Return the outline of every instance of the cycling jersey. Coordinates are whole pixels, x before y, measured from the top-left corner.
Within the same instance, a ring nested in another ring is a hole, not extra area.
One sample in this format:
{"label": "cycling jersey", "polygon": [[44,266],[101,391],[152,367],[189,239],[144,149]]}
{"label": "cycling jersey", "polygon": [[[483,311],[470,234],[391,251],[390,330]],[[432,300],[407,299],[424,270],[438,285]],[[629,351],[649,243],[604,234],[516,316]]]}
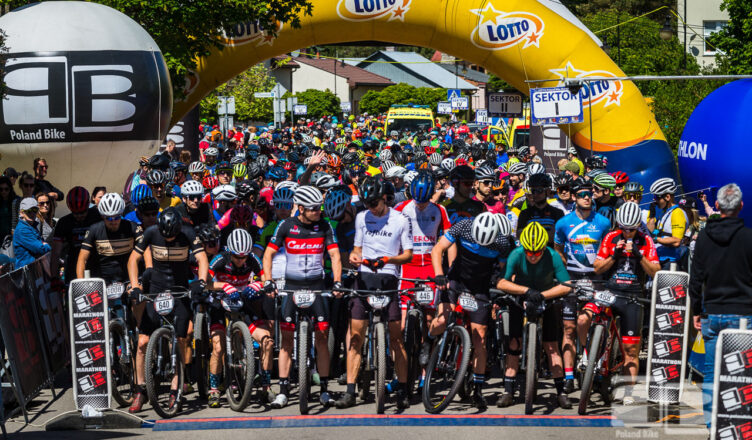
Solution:
{"label": "cycling jersey", "polygon": [[[678,205],[674,205],[664,211],[656,207],[655,217],[657,221],[655,228],[658,232],[656,237],[666,237],[683,238],[689,223],[686,213]],[[666,246],[656,242],[656,249],[660,261],[676,261],[680,252],[680,247]]]}
{"label": "cycling jersey", "polygon": [[330,222],[335,231],[336,236],[339,248],[341,252],[348,253],[352,252],[354,247],[355,231],[355,221],[346,223],[330,220]]}
{"label": "cycling jersey", "polygon": [[255,255],[251,254],[246,257],[243,265],[240,267],[233,265],[230,252],[224,251],[214,257],[210,264],[209,273],[215,281],[227,283],[237,288],[244,287],[254,281],[254,277],[261,275],[263,271],[261,263]]}
{"label": "cycling jersey", "polygon": [[538,263],[534,264],[530,264],[527,260],[524,248],[520,247],[513,250],[509,255],[507,262],[504,279],[514,282],[516,284],[537,290],[541,292],[552,288],[558,284],[569,281],[570,277],[559,255],[554,249],[547,247]]}
{"label": "cycling jersey", "polygon": [[92,276],[104,279],[108,284],[115,281],[122,282],[128,281],[127,262],[136,242],[138,235],[136,225],[126,220],[121,220],[117,231],[111,231],[106,228],[104,221],[93,224],[86,233],[81,248],[91,252],[87,264]]}
{"label": "cycling jersey", "polygon": [[519,233],[531,222],[537,222],[541,224],[548,233],[548,246],[553,246],[554,240],[556,222],[564,216],[564,213],[560,210],[550,205],[546,204],[543,208],[539,208],[533,205],[528,205],[526,209],[522,210],[519,215],[517,225],[517,230]]}
{"label": "cycling jersey", "polygon": [[481,213],[486,211],[486,206],[480,201],[469,199],[461,203],[452,198],[445,200],[442,204],[446,210],[451,224],[454,224],[463,219],[473,218]]}
{"label": "cycling jersey", "polygon": [[[272,279],[277,280],[284,279],[287,262],[286,254],[284,248],[279,248],[273,257],[272,264]],[[259,238],[254,245],[255,248],[260,249],[263,253],[270,241],[279,223],[276,219],[265,226]]]}
{"label": "cycling jersey", "polygon": [[497,213],[506,214],[506,206],[502,201],[496,200],[492,197],[489,198],[489,202],[481,201],[477,199],[477,196],[473,196],[473,200],[479,201],[485,205],[487,211],[493,213]]}
{"label": "cycling jersey", "polygon": [[178,211],[183,219],[184,224],[187,224],[196,227],[203,224],[213,225],[215,223],[214,218],[208,204],[204,203],[200,203],[197,210],[192,211],[187,209],[187,205],[182,204],[177,207]]}
{"label": "cycling jersey", "polygon": [[189,256],[204,252],[203,246],[191,227],[184,225],[180,233],[171,241],[167,241],[160,233],[158,228],[155,224],[144,231],[143,239],[136,244],[134,250],[142,255],[150,245],[153,264],[153,273],[150,292],[156,293],[173,286],[180,286],[187,287],[192,275],[189,263]]}
{"label": "cycling jersey", "polygon": [[550,205],[562,211],[566,215],[574,210],[574,202],[564,202],[556,196],[554,199],[550,199],[549,202]]}
{"label": "cycling jersey", "polygon": [[408,200],[395,207],[395,210],[401,212],[410,220],[413,240],[413,258],[409,265],[426,266],[431,266],[431,252],[442,232],[448,230],[451,226],[446,209],[442,206],[429,202],[423,210],[419,210],[418,203],[413,200]]}
{"label": "cycling jersey", "polygon": [[[362,247],[362,259],[372,259],[398,256],[403,250],[413,250],[413,241],[410,221],[406,216],[389,207],[385,216],[377,217],[369,210],[358,213],[355,222],[355,237],[354,246]],[[393,264],[387,264],[377,273],[398,276],[398,267]],[[361,264],[359,272],[374,273],[371,269]]]}
{"label": "cycling jersey", "polygon": [[102,220],[98,212],[97,208],[89,208],[83,221],[78,222],[72,214],[68,214],[62,217],[56,225],[53,235],[53,241],[64,244],[62,245],[67,248],[67,255],[64,256],[64,278],[69,281],[76,278],[76,266],[79,252],[87,230],[92,225]]}
{"label": "cycling jersey", "polygon": [[614,197],[610,197],[608,201],[604,203],[599,202],[595,202],[596,213],[597,212],[607,218],[608,218],[612,225],[612,227],[615,223],[615,215],[618,199]]}
{"label": "cycling jersey", "polygon": [[480,246],[472,237],[472,219],[463,219],[451,227],[443,236],[452,243],[457,243],[457,255],[447,275],[449,279],[462,282],[476,294],[487,292],[496,263],[504,263],[514,246],[511,237],[503,236],[499,234],[495,242],[488,246]]}
{"label": "cycling jersey", "polygon": [[286,280],[297,281],[312,281],[321,280],[324,276],[324,252],[337,248],[336,238],[329,223],[322,219],[315,223],[306,224],[296,217],[283,220],[279,223],[267,246],[275,250],[284,247],[287,257],[287,263],[285,273]]}
{"label": "cycling jersey", "polygon": [[633,245],[641,253],[628,253],[622,252],[616,253],[616,244],[625,237],[619,229],[608,233],[602,240],[597,256],[598,260],[604,260],[610,257],[615,257],[615,262],[607,274],[607,287],[612,290],[638,294],[642,292],[646,275],[640,263],[642,254],[652,263],[659,263],[655,246],[651,237],[638,231],[633,240]]}
{"label": "cycling jersey", "polygon": [[592,210],[586,219],[581,219],[576,210],[556,221],[554,243],[558,245],[563,246],[567,261],[567,270],[575,272],[593,272],[593,263],[596,257],[599,244],[611,227],[610,220]]}

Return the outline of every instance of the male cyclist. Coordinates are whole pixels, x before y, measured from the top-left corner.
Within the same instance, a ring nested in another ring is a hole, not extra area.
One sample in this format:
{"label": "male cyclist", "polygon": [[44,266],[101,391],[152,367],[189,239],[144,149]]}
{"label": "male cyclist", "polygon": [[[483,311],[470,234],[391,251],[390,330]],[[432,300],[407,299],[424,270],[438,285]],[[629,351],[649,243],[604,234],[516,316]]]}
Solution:
{"label": "male cyclist", "polygon": [[677,205],[674,196],[678,186],[672,178],[662,178],[655,181],[651,186],[650,191],[653,195],[655,205],[651,205],[647,226],[651,232],[656,244],[657,251],[662,269],[668,270],[671,264],[681,260],[681,252],[686,251],[686,247],[681,247],[681,242],[689,224],[686,212]]}
{"label": "male cyclist", "polygon": [[101,221],[101,217],[96,208],[89,208],[90,197],[87,189],[77,186],[69,191],[65,200],[71,213],[64,216],[58,221],[53,235],[50,265],[53,277],[57,277],[59,273],[58,267],[60,259],[64,257],[64,276],[66,284],[76,277],[76,268],[78,260],[78,255],[87,230],[93,224]]}
{"label": "male cyclist", "polygon": [[467,165],[460,165],[452,169],[450,173],[450,178],[452,185],[455,189],[454,195],[451,199],[445,200],[442,204],[446,210],[452,224],[456,223],[460,220],[467,218],[472,218],[481,213],[486,211],[486,206],[480,201],[471,199],[475,180],[475,172]]}
{"label": "male cyclist", "polygon": [[552,184],[551,179],[547,174],[534,174],[529,177],[527,184],[530,194],[527,198],[526,208],[520,212],[517,223],[517,237],[519,238],[522,232],[529,223],[536,222],[544,227],[549,237],[549,241],[548,246],[552,246],[554,237],[554,227],[557,221],[565,215],[562,211],[548,203],[547,196]]}
{"label": "male cyclist", "polygon": [[615,223],[615,215],[618,199],[610,194],[616,183],[614,177],[604,172],[599,174],[598,174],[592,178],[593,188],[593,197],[597,212],[610,220],[613,226]]}
{"label": "male cyclist", "polygon": [[[254,245],[254,252],[259,258],[263,258],[263,255],[280,222],[290,217],[294,204],[294,191],[289,187],[280,187],[274,190],[272,202],[274,209],[274,217],[264,228],[260,235],[259,239]],[[286,253],[284,247],[280,247],[274,255],[272,265],[271,279],[274,280],[278,288],[285,289],[285,275],[287,264]]]}
{"label": "male cyclist", "polygon": [[181,196],[183,203],[178,208],[185,223],[195,228],[202,224],[211,224],[215,223],[209,204],[201,202],[204,195],[204,188],[200,181],[190,180],[181,185]]}

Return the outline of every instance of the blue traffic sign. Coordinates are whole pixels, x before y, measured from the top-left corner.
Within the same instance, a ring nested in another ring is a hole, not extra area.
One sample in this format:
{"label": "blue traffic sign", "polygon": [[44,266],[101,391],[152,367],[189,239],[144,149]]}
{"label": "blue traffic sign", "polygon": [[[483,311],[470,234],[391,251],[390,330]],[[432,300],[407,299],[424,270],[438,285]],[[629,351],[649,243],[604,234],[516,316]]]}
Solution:
{"label": "blue traffic sign", "polygon": [[455,98],[459,98],[461,96],[461,92],[460,89],[447,89],[447,101],[450,101]]}

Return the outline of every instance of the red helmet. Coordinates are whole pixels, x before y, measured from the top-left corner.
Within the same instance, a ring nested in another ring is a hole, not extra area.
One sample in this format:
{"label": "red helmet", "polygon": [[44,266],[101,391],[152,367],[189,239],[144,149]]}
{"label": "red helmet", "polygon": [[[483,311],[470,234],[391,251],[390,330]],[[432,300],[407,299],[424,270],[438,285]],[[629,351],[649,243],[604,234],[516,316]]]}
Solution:
{"label": "red helmet", "polygon": [[428,146],[424,148],[425,154],[429,156],[434,153],[436,152],[436,148],[431,146]]}
{"label": "red helmet", "polygon": [[90,195],[88,191],[84,188],[80,186],[76,186],[69,191],[67,195],[66,200],[67,205],[71,212],[76,213],[81,213],[86,211],[89,207],[90,199]]}
{"label": "red helmet", "polygon": [[616,185],[623,185],[629,182],[629,177],[625,172],[621,171],[617,171],[610,174],[614,178],[616,182]]}
{"label": "red helmet", "polygon": [[219,183],[217,178],[213,176],[208,176],[204,178],[202,182],[203,185],[206,189],[211,190],[215,188],[218,184]]}
{"label": "red helmet", "polygon": [[294,170],[295,168],[295,163],[293,162],[288,161],[284,163],[283,168],[288,171]]}
{"label": "red helmet", "polygon": [[230,219],[233,224],[240,227],[246,227],[250,226],[253,219],[253,213],[251,209],[246,205],[238,205],[233,208],[230,215]]}

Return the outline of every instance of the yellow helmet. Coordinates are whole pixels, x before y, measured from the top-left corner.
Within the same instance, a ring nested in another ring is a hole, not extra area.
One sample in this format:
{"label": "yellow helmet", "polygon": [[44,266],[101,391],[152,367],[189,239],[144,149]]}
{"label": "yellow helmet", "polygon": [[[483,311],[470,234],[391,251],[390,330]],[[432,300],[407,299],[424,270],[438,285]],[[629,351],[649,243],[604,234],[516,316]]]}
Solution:
{"label": "yellow helmet", "polygon": [[547,245],[549,237],[547,232],[543,226],[537,222],[530,222],[523,230],[520,236],[520,242],[523,248],[527,251],[536,252],[544,249]]}

